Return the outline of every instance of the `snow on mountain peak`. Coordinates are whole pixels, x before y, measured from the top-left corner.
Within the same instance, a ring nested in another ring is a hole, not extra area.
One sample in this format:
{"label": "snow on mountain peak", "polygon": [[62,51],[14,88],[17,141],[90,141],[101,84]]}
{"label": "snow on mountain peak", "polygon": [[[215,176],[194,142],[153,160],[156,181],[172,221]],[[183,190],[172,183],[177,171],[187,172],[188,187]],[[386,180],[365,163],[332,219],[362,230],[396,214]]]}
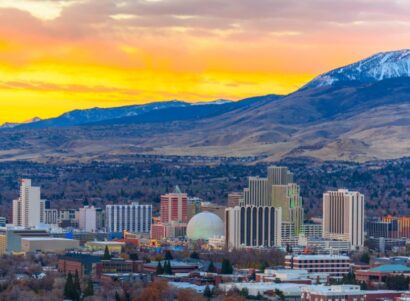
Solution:
{"label": "snow on mountain peak", "polygon": [[316,87],[329,86],[339,82],[355,81],[362,82],[374,82],[386,79],[406,77],[410,77],[410,49],[395,51],[387,52],[382,52],[360,61],[331,71],[320,75],[303,87],[311,88]]}

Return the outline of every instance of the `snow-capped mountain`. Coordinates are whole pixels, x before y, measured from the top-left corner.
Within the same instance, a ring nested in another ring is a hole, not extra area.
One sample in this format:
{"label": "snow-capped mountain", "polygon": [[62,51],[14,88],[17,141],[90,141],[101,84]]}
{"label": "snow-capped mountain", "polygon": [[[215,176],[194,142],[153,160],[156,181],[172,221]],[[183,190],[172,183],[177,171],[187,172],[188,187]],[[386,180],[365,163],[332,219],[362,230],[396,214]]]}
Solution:
{"label": "snow-capped mountain", "polygon": [[304,86],[303,88],[312,88],[333,85],[337,83],[341,83],[351,81],[355,81],[364,83],[367,82],[374,82],[386,79],[410,77],[410,49],[402,50],[386,52],[382,52],[360,61],[331,71],[320,75]]}

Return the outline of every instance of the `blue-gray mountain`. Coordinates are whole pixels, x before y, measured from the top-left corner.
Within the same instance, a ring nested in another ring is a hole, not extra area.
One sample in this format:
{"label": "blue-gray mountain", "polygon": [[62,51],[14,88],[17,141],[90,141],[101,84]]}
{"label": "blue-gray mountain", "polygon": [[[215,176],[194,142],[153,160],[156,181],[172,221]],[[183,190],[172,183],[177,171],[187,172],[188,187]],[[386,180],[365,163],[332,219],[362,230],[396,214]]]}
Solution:
{"label": "blue-gray mountain", "polygon": [[219,102],[199,106],[183,102],[161,103],[161,109],[157,104],[108,109],[95,109],[83,111],[76,111],[77,117],[72,119],[74,112],[52,120],[41,121],[0,132],[0,159],[80,159],[113,158],[140,153],[170,154],[183,155],[263,156],[273,160],[291,156],[309,156],[324,159],[336,159],[362,161],[366,160],[396,158],[410,155],[410,98],[409,49],[395,52],[381,53],[357,63],[331,71],[318,77],[299,90],[286,96],[269,95],[247,99],[237,102]]}

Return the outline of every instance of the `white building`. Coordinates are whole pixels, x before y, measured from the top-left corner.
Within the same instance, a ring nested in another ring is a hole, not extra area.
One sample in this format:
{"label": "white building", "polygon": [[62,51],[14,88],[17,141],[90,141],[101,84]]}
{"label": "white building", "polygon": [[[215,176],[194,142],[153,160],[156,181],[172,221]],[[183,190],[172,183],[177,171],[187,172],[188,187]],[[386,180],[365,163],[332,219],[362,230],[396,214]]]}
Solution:
{"label": "white building", "polygon": [[13,201],[13,223],[15,226],[19,226],[27,228],[35,226],[45,222],[45,201],[40,199],[40,187],[35,187],[31,186],[31,179],[20,179],[20,195],[18,199]]}
{"label": "white building", "polygon": [[350,241],[353,248],[359,247],[363,247],[364,241],[364,195],[358,192],[350,191],[344,189],[340,189],[337,191],[329,191],[323,194],[323,237],[326,239],[333,239],[337,240]]}
{"label": "white building", "polygon": [[122,232],[125,230],[130,232],[145,233],[150,233],[152,220],[152,205],[143,205],[136,202],[126,205],[107,205],[105,215],[106,213],[106,225],[107,231],[112,232]]}
{"label": "white building", "polygon": [[93,206],[83,206],[85,207],[79,209],[79,229],[88,232],[96,232],[97,230],[97,210],[98,209]]}
{"label": "white building", "polygon": [[250,247],[264,247],[281,246],[281,228],[282,224],[281,219],[282,215],[281,210],[283,208],[247,206],[236,206],[236,207],[225,209],[225,236],[227,247],[231,249],[233,248]]}

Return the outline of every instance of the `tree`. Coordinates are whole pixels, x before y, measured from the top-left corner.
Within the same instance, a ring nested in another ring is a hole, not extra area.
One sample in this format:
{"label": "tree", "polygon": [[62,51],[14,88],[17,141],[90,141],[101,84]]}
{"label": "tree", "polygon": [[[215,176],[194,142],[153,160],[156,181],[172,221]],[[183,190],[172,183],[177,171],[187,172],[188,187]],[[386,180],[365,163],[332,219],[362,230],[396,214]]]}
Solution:
{"label": "tree", "polygon": [[192,300],[198,301],[203,300],[203,297],[191,289],[179,289],[177,293],[176,300],[181,301],[194,301]]}
{"label": "tree", "polygon": [[164,264],[164,274],[168,275],[172,275],[172,269],[171,265],[170,260],[167,260]]}
{"label": "tree", "polygon": [[79,296],[81,296],[81,289],[79,275],[78,270],[75,271],[74,282],[74,286],[76,290],[77,291]]}
{"label": "tree", "polygon": [[214,273],[216,272],[216,269],[213,263],[213,261],[211,261],[208,266],[207,272]]}
{"label": "tree", "polygon": [[190,258],[195,259],[199,259],[199,255],[198,252],[194,251],[190,254]]}
{"label": "tree", "polygon": [[391,290],[408,290],[409,284],[410,279],[406,277],[403,275],[395,275],[391,276],[388,276],[386,277],[384,282],[385,282],[388,289]]}
{"label": "tree", "polygon": [[367,253],[363,253],[360,258],[360,262],[367,264],[371,263],[370,262],[370,255]]}
{"label": "tree", "polygon": [[223,259],[222,264],[221,273],[224,274],[232,274],[233,272],[233,268],[231,262],[227,259]]}
{"label": "tree", "polygon": [[240,295],[246,298],[248,298],[249,294],[249,292],[247,288],[242,288],[240,292]]}
{"label": "tree", "polygon": [[163,274],[164,273],[164,269],[163,268],[160,261],[159,260],[157,266],[156,270],[156,274],[159,275]]}
{"label": "tree", "polygon": [[129,255],[129,259],[134,261],[139,260],[139,256],[138,253],[132,253]]}
{"label": "tree", "polygon": [[72,275],[70,272],[67,277],[66,283],[64,289],[64,298],[67,299],[75,301],[78,301],[80,298],[80,296],[78,292],[75,287]]}
{"label": "tree", "polygon": [[281,290],[275,289],[275,293],[280,300],[285,300],[285,298],[284,294]]}
{"label": "tree", "polygon": [[171,254],[170,250],[166,250],[165,252],[165,256],[164,259],[167,260],[171,260],[173,259],[172,252]]}
{"label": "tree", "polygon": [[264,272],[267,267],[269,267],[269,265],[267,261],[265,260],[264,260],[260,262],[259,265],[258,269],[262,272]]}
{"label": "tree", "polygon": [[121,301],[120,295],[119,294],[117,290],[115,293],[115,301]]}
{"label": "tree", "polygon": [[212,291],[209,286],[210,285],[207,285],[204,290],[204,294],[203,292],[204,297],[208,298],[209,299],[211,298],[213,294],[212,295]]}
{"label": "tree", "polygon": [[86,297],[93,296],[94,294],[94,290],[93,283],[91,278],[89,278],[87,282],[87,284],[86,289],[85,287],[83,294],[84,292],[84,297]]}
{"label": "tree", "polygon": [[109,260],[111,259],[111,255],[109,251],[107,244],[105,247],[103,258],[103,260]]}

